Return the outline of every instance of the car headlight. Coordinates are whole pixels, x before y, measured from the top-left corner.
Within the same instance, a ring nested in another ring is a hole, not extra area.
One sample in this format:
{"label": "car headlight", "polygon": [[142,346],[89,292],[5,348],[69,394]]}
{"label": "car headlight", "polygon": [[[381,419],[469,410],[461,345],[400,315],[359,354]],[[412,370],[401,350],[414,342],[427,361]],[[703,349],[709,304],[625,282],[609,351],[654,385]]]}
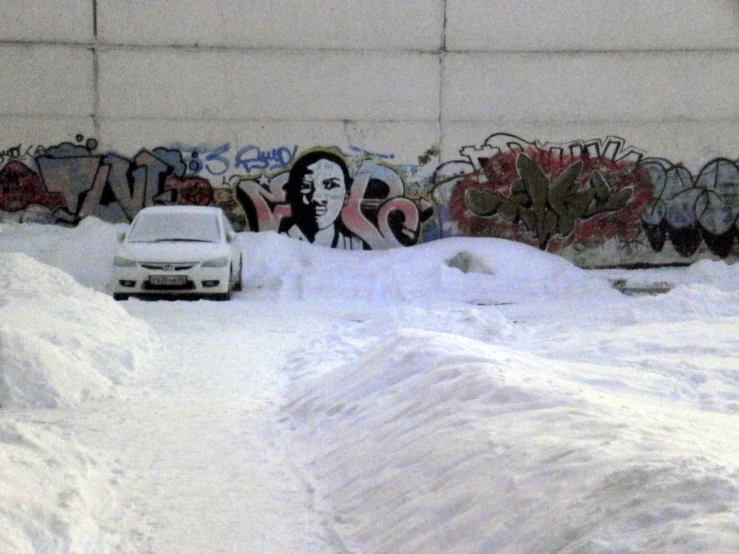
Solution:
{"label": "car headlight", "polygon": [[119,267],[134,267],[137,265],[136,261],[126,258],[119,256],[115,256],[113,262],[114,266]]}
{"label": "car headlight", "polygon": [[225,267],[229,263],[229,259],[227,256],[223,256],[213,259],[207,260],[201,263],[201,267],[220,268]]}

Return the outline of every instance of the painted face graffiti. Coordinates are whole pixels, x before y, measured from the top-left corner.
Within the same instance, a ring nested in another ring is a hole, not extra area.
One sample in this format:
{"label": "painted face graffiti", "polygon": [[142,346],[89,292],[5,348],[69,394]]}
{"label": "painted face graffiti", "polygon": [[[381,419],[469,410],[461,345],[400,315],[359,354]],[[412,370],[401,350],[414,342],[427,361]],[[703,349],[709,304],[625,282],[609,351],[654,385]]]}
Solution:
{"label": "painted face graffiti", "polygon": [[347,188],[342,169],[338,164],[326,159],[321,159],[307,167],[308,172],[304,175],[300,189],[301,201],[304,205],[310,208],[314,215],[318,230],[322,230],[331,226],[338,219],[347,199]]}
{"label": "painted face graffiti", "polygon": [[333,150],[309,150],[298,158],[288,172],[279,173],[269,178],[263,175],[258,180],[253,177],[231,180],[236,199],[242,208],[250,230],[273,230],[296,239],[334,248],[347,249],[381,249],[415,244],[419,238],[421,224],[433,216],[433,208],[423,200],[413,200],[405,196],[405,184],[396,169],[373,161],[363,160],[358,164],[353,160],[353,173],[345,159]]}
{"label": "painted face graffiti", "polygon": [[347,164],[343,158],[335,153],[316,149],[301,156],[291,167],[287,181],[284,187],[285,199],[290,207],[291,215],[280,223],[280,231],[294,238],[326,246],[351,249],[365,246],[359,238],[347,229],[342,219],[342,213],[349,199],[352,182]]}

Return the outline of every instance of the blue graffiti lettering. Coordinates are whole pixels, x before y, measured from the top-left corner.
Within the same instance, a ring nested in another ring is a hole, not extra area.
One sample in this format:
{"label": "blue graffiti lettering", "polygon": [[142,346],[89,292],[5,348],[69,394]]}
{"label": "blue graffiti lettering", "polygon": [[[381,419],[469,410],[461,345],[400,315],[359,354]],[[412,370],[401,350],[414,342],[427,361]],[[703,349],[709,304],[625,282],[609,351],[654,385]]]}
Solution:
{"label": "blue graffiti lettering", "polygon": [[[214,176],[222,175],[227,172],[230,166],[229,160],[222,155],[225,154],[230,150],[230,144],[226,143],[206,155],[205,169]],[[214,169],[209,162],[216,162],[217,164],[221,164],[222,168]]]}
{"label": "blue graffiti lettering", "polygon": [[248,173],[257,170],[273,170],[285,168],[291,164],[295,157],[297,152],[298,146],[296,145],[291,148],[284,146],[274,148],[265,152],[256,146],[247,146],[238,151],[235,158],[235,164],[236,168],[241,168]]}
{"label": "blue graffiti lettering", "polygon": [[291,147],[283,146],[276,147],[266,151],[254,145],[243,147],[234,154],[234,150],[228,142],[214,148],[199,146],[190,146],[183,144],[177,144],[171,148],[190,153],[190,158],[187,162],[187,167],[191,173],[196,174],[204,171],[211,175],[218,176],[226,174],[230,170],[242,170],[248,173],[255,171],[272,171],[286,168],[290,166],[296,157],[298,149],[297,145]]}

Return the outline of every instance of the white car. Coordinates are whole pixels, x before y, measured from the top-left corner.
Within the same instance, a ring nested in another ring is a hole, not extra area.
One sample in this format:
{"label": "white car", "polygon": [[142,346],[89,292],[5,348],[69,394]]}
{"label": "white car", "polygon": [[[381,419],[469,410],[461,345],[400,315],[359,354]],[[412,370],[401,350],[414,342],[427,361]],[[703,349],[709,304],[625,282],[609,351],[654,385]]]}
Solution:
{"label": "white car", "polygon": [[133,295],[140,296],[149,295],[208,296],[218,300],[229,300],[233,290],[241,290],[242,256],[235,231],[221,209],[216,207],[186,206],[156,206],[142,209],[133,220],[127,232],[118,235],[120,245],[113,261],[113,279],[111,285],[114,300],[124,300]]}

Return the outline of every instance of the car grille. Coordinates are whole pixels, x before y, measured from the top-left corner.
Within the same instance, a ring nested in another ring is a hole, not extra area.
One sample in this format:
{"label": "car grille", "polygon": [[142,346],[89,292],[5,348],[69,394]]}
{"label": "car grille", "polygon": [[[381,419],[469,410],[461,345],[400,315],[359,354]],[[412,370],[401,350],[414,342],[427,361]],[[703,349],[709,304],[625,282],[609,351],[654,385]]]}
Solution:
{"label": "car grille", "polygon": [[198,264],[195,262],[171,263],[162,263],[144,262],[139,263],[143,268],[151,270],[166,271],[185,271],[190,269],[196,266]]}

